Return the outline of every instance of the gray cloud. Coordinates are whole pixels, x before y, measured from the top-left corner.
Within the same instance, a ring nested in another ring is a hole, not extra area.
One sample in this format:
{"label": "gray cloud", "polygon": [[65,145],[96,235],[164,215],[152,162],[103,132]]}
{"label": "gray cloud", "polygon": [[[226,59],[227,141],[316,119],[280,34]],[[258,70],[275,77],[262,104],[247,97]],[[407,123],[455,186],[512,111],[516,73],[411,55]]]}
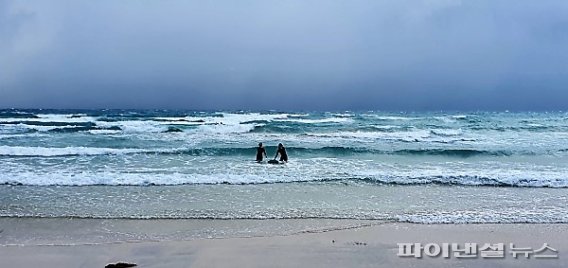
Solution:
{"label": "gray cloud", "polygon": [[300,109],[471,110],[482,109],[543,110],[566,109],[568,77],[568,2],[560,0],[542,2],[528,1],[391,0],[387,1],[173,1],[46,1],[0,0],[0,107],[116,108],[259,109]]}

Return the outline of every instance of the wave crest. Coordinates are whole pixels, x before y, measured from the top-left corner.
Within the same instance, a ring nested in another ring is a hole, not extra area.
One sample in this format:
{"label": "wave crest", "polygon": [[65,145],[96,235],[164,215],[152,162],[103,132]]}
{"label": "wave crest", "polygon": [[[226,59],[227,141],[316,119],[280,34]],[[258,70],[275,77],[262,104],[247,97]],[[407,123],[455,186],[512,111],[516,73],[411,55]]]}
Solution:
{"label": "wave crest", "polygon": [[411,185],[425,185],[432,184],[446,186],[479,186],[502,187],[545,188],[568,188],[568,178],[529,178],[510,176],[512,177],[487,177],[471,175],[423,176],[412,177],[408,176],[389,176],[334,178],[312,177],[300,177],[276,178],[254,174],[213,174],[209,175],[201,174],[185,174],[179,173],[163,174],[141,173],[114,173],[110,172],[100,173],[82,173],[78,174],[54,173],[48,175],[29,172],[0,176],[0,184],[16,186],[162,186],[185,185],[215,185],[219,184],[238,185],[272,184],[281,183],[363,183],[406,186]]}
{"label": "wave crest", "polygon": [[[250,147],[242,148],[238,147],[232,148],[180,148],[149,149],[127,148],[109,148],[87,147],[64,147],[60,148],[46,147],[3,146],[0,146],[0,156],[8,157],[13,156],[18,156],[37,157],[95,155],[126,154],[138,154],[142,153],[146,154],[169,155],[176,154],[196,156],[206,155],[209,156],[254,156],[256,152],[256,147]],[[336,156],[343,156],[361,154],[392,155],[435,156],[457,157],[464,158],[479,156],[512,156],[514,153],[510,151],[500,150],[490,151],[470,149],[440,149],[436,148],[428,149],[411,149],[395,150],[391,151],[360,147],[330,147],[313,148],[297,147],[288,147],[287,150],[290,155],[303,156],[317,155]],[[266,151],[271,152],[276,151],[276,146],[266,146]],[[520,154],[530,154],[532,153],[518,152]]]}

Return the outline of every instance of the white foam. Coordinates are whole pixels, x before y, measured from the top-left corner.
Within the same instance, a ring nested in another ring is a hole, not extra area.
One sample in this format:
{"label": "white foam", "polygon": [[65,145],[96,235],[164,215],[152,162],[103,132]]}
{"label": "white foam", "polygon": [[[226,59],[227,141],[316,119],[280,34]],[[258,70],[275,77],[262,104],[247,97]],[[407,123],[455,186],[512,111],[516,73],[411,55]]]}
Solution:
{"label": "white foam", "polygon": [[261,126],[265,124],[233,124],[229,125],[223,124],[217,124],[215,125],[201,125],[196,129],[190,132],[196,133],[217,134],[226,134],[245,133],[249,132],[257,126]]}
{"label": "white foam", "polygon": [[[192,121],[188,118],[197,118],[195,117],[155,117],[151,119],[154,119],[164,121]],[[199,119],[194,119],[197,120]]]}
{"label": "white foam", "polygon": [[9,146],[0,146],[0,155],[5,156],[57,156],[80,155],[93,155],[116,154],[136,153],[140,153],[145,152],[145,150],[137,149],[124,149],[106,148],[84,147],[69,147],[59,148],[37,147]]}
{"label": "white foam", "polygon": [[362,114],[362,116],[380,120],[401,121],[417,120],[421,119],[420,117],[416,117],[398,116],[392,116],[373,114]]}
{"label": "white foam", "polygon": [[413,141],[430,137],[430,131],[426,130],[414,130],[412,131],[388,132],[380,132],[358,131],[345,131],[329,133],[310,133],[309,136],[324,137],[331,137],[347,139],[355,138],[362,139],[381,139],[394,140]]}
{"label": "white foam", "polygon": [[14,126],[16,126],[23,130],[24,129],[34,130],[42,132],[46,132],[51,131],[57,129],[73,128],[77,127],[73,125],[59,126],[46,126],[30,125],[22,124],[18,124]]}
{"label": "white foam", "polygon": [[288,114],[287,117],[290,118],[300,118],[309,116],[311,114]]}
{"label": "white foam", "polygon": [[163,132],[167,130],[167,124],[164,124],[164,122],[151,121],[129,120],[124,121],[112,122],[99,121],[95,123],[100,127],[107,128],[119,126],[125,133],[154,133]]}
{"label": "white foam", "polygon": [[352,117],[356,116],[352,113],[334,113],[330,115],[333,115],[331,116],[343,118],[344,117]]}
{"label": "white foam", "polygon": [[383,183],[406,184],[426,184],[435,183],[452,185],[481,186],[487,185],[492,186],[539,187],[564,188],[568,188],[568,177],[565,169],[550,170],[545,166],[535,166],[530,169],[523,165],[497,164],[501,166],[496,166],[490,163],[486,165],[473,166],[457,163],[447,163],[447,167],[438,164],[430,166],[424,165],[411,168],[404,166],[401,168],[391,168],[383,167],[376,169],[361,170],[357,172],[357,177],[367,177]]}
{"label": "white foam", "polygon": [[95,130],[91,130],[87,131],[91,134],[96,135],[105,135],[118,134],[122,132],[120,130],[116,130],[100,129],[93,129]]}
{"label": "white foam", "polygon": [[290,114],[269,114],[251,113],[243,114],[223,113],[221,117],[211,116],[213,117],[188,117],[187,120],[204,120],[206,123],[200,123],[198,127],[190,132],[197,133],[222,134],[241,133],[245,133],[249,132],[257,126],[263,126],[263,123],[247,123],[245,122],[263,121],[286,120]]}
{"label": "white foam", "polygon": [[352,119],[350,118],[343,118],[336,117],[332,118],[314,119],[292,119],[282,120],[285,121],[292,122],[296,122],[308,124],[328,123],[341,123],[352,122]]}
{"label": "white foam", "polygon": [[[86,171],[70,170],[66,171],[34,172],[22,170],[17,172],[4,172],[0,177],[0,184],[20,183],[26,185],[65,185],[69,186],[80,185],[146,185],[150,184],[161,185],[204,184],[218,184],[222,183],[237,184],[255,184],[285,182],[313,182],[332,179],[342,179],[354,178],[355,174],[343,173],[334,174],[333,173],[325,174],[313,170],[303,173],[298,169],[308,167],[302,164],[292,168],[290,162],[286,167],[286,175],[276,175],[280,170],[268,170],[262,167],[264,173],[254,172],[246,174],[229,168],[223,172],[218,170],[210,174],[177,172],[173,173],[138,172]],[[399,174],[391,174],[374,178],[377,182],[412,185],[419,184],[439,183],[451,185],[476,186],[497,186],[499,181],[509,186],[526,187],[537,187],[568,188],[568,179],[545,178],[536,180],[524,180],[520,178],[496,178],[493,182],[473,176],[457,177],[452,176],[436,177],[406,177]],[[277,169],[282,167],[269,165],[267,168]]]}
{"label": "white foam", "polygon": [[525,125],[528,125],[526,126],[533,127],[544,127],[544,125],[536,123],[529,123]]}
{"label": "white foam", "polygon": [[467,117],[467,115],[454,115],[452,116],[451,117],[451,118],[456,119],[466,119]]}
{"label": "white foam", "polygon": [[[238,114],[234,113],[221,113],[222,116],[189,117],[155,117],[161,121],[145,120],[126,120],[113,122],[103,121],[97,121],[96,118],[84,116],[78,117],[71,114],[38,114],[38,118],[5,118],[1,120],[5,122],[12,121],[19,121],[23,122],[36,121],[48,123],[51,122],[57,122],[80,123],[93,122],[98,126],[104,128],[115,127],[119,127],[126,133],[154,133],[166,131],[168,125],[188,125],[203,126],[203,131],[210,131],[213,133],[241,133],[249,131],[257,125],[249,124],[245,124],[241,127],[241,123],[252,121],[263,121],[286,120],[290,114],[271,114],[249,113]],[[67,127],[65,126],[36,126],[20,124],[23,127],[40,131],[48,131],[53,129]],[[96,133],[106,133],[104,132],[93,132]],[[72,128],[72,125],[67,126]]]}
{"label": "white foam", "polygon": [[84,116],[79,116],[72,114],[37,114],[38,118],[2,118],[1,121],[4,122],[16,121],[27,122],[31,121],[48,123],[49,122],[60,122],[79,123],[94,122],[96,119],[92,117]]}
{"label": "white foam", "polygon": [[[361,179],[392,184],[429,184],[433,183],[446,185],[539,187],[568,188],[568,168],[556,168],[552,171],[550,166],[527,166],[522,164],[495,162],[478,163],[460,162],[426,162],[403,164],[396,161],[391,163],[366,159],[350,159],[330,157],[308,158],[296,158],[285,166],[259,165],[242,157],[225,158],[216,156],[169,156],[159,158],[152,155],[141,156],[133,153],[147,152],[137,149],[86,148],[80,147],[60,148],[14,147],[0,146],[0,154],[27,156],[89,155],[108,154],[119,155],[131,164],[109,169],[104,163],[92,163],[86,168],[81,164],[62,167],[38,166],[32,162],[17,161],[8,159],[4,161],[2,168],[3,179],[0,183],[17,182],[28,185],[76,185],[103,184],[116,185],[120,184],[139,185],[151,184],[168,185],[210,183],[250,184],[282,182],[313,181],[345,179]],[[174,158],[179,160],[181,157],[186,161],[184,165],[169,165],[164,169],[164,164]],[[173,149],[164,149],[151,152],[177,152]],[[24,174],[28,169],[35,172]],[[231,158],[235,161],[223,161]]]}
{"label": "white foam", "polygon": [[259,174],[242,174],[220,173],[208,175],[206,174],[191,174],[175,173],[161,174],[157,175],[153,173],[127,173],[99,172],[95,173],[87,171],[73,172],[50,172],[48,175],[25,171],[14,174],[4,174],[0,175],[0,184],[18,184],[40,186],[50,186],[54,185],[65,186],[108,185],[112,186],[121,185],[172,185],[195,184],[219,184],[223,183],[238,184],[257,184],[283,182],[312,181],[309,179],[305,179],[298,177],[281,178],[275,177],[271,177]]}
{"label": "white foam", "polygon": [[290,114],[286,113],[276,114],[271,114],[249,113],[244,114],[226,113],[222,113],[221,116],[195,117],[176,118],[191,121],[203,120],[208,124],[217,124],[234,125],[254,121],[273,121],[296,122],[311,124],[318,123],[341,123],[350,122],[354,119],[347,118],[347,116],[339,117],[333,117],[317,119],[311,119],[301,118],[304,117],[309,116],[309,114]]}
{"label": "white foam", "polygon": [[[76,127],[73,123],[82,123],[95,122],[96,120],[95,118],[82,115],[68,114],[38,114],[38,118],[4,118],[0,119],[0,124],[3,122],[22,122],[14,125],[4,125],[0,126],[2,130],[12,131],[17,133],[26,130],[34,130],[42,132],[50,131],[56,129],[71,128]],[[25,123],[28,122],[57,123],[69,123],[69,125],[61,125],[55,126],[43,125],[30,125]]]}
{"label": "white foam", "polygon": [[30,130],[34,130],[35,129],[27,125],[21,124],[15,124],[13,125],[4,125],[0,126],[0,133],[5,134],[15,134],[23,132],[26,132]]}
{"label": "white foam", "polygon": [[400,126],[388,125],[372,125],[370,126],[376,129],[385,130],[389,130],[396,129],[400,128]]}
{"label": "white foam", "polygon": [[564,209],[553,209],[549,208],[544,210],[520,209],[506,209],[505,210],[493,209],[489,211],[466,210],[458,211],[433,211],[418,213],[412,213],[395,216],[396,221],[425,224],[471,224],[475,223],[479,224],[516,223],[568,223],[568,215]]}
{"label": "white foam", "polygon": [[431,130],[432,133],[436,135],[443,136],[459,136],[463,134],[463,130],[461,129],[434,129],[436,130]]}

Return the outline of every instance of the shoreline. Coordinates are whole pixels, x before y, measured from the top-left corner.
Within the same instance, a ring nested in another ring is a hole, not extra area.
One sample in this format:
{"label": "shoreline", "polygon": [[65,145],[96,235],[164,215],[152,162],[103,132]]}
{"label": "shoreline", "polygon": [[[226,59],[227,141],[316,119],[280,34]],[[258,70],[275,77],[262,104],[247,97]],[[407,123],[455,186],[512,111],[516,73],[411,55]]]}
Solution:
{"label": "shoreline", "polygon": [[[308,219],[290,220],[136,220],[32,219],[0,218],[0,267],[99,267],[120,261],[135,263],[140,267],[362,267],[485,267],[489,266],[510,267],[568,267],[568,224],[422,224],[363,221]],[[464,243],[505,243],[505,258],[493,259],[478,258],[470,259],[431,257],[398,257],[398,243],[438,243],[458,243],[463,247]],[[531,247],[536,250],[546,243],[558,251],[558,259],[513,258],[509,251],[510,242],[517,247]],[[128,240],[136,235],[140,235],[137,240]]]}

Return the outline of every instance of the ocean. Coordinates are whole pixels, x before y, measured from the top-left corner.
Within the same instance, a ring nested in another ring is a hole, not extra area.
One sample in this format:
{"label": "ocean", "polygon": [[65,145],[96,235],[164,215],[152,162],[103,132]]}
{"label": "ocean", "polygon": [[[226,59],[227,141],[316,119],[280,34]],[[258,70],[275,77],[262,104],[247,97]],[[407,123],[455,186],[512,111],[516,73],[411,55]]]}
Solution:
{"label": "ocean", "polygon": [[[344,219],[423,223],[568,223],[568,113],[450,112],[414,112],[400,113],[369,111],[318,112],[142,110],[29,110],[8,109],[0,111],[0,217],[131,219]],[[258,142],[264,143],[270,159],[275,155],[277,143],[283,143],[288,152],[289,162],[280,166],[254,162]]]}

